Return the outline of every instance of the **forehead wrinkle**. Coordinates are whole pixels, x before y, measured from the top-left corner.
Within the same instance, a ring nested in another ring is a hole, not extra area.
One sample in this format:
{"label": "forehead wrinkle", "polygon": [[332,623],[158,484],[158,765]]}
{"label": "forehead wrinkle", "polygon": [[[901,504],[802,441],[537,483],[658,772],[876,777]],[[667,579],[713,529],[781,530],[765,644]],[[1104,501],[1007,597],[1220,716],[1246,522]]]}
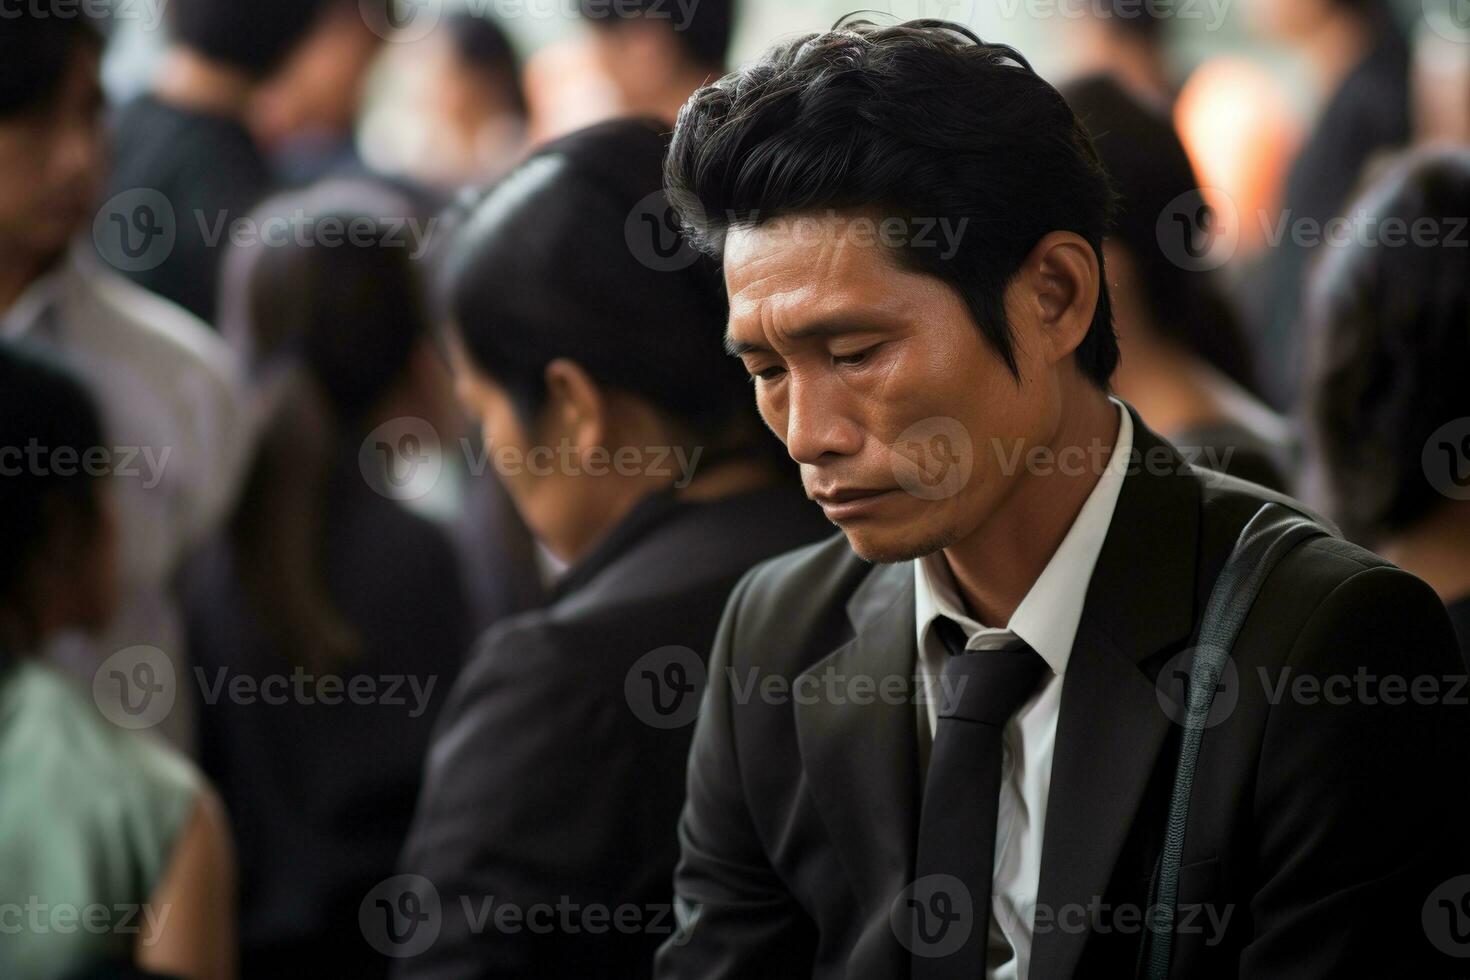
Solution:
{"label": "forehead wrinkle", "polygon": [[[789,229],[768,226],[745,234],[764,237],[762,248],[747,237],[742,250],[748,257],[739,267],[738,288],[730,293],[730,328],[754,322],[767,346],[782,339],[783,334],[820,321],[838,321],[856,309],[870,312],[878,310],[901,314],[903,309],[894,307],[890,291],[862,288],[868,276],[860,274],[844,277],[845,270],[861,260],[860,245],[828,225],[810,246],[795,240]],[[752,337],[737,337],[733,329],[726,329],[732,346],[758,342]],[[846,278],[859,287],[836,290],[832,287]]]}

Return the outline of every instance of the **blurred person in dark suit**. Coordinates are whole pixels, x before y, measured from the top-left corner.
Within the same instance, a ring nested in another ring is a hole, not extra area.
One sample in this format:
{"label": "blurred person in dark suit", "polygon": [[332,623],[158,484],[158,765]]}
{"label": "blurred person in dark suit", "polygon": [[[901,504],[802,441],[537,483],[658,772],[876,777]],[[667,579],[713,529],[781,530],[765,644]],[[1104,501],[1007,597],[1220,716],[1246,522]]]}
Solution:
{"label": "blurred person in dark suit", "polygon": [[[53,633],[67,629],[97,631],[107,624],[124,595],[118,585],[118,513],[111,495],[120,459],[109,447],[98,405],[81,381],[52,356],[0,339],[0,870],[0,976],[28,980],[57,980],[149,974],[227,980],[235,975],[234,862],[228,822],[218,799],[194,766],[175,750],[134,728],[132,717],[82,693],[41,655]],[[138,677],[142,668],[153,678],[162,665],[145,651],[135,660],[93,665]],[[145,720],[152,694],[134,703]]]}
{"label": "blurred person in dark suit", "polygon": [[[665,978],[1049,978],[1139,976],[1180,747],[1179,676],[1195,665],[1205,605],[1244,526],[1264,505],[1299,506],[1260,486],[1192,467],[1108,388],[1118,358],[1103,243],[1112,193],[1100,159],[1067,102],[1010,46],[984,43],[964,26],[928,21],[882,27],[846,20],[829,33],[796,37],[693,97],[679,117],[666,167],[669,191],[697,242],[721,256],[730,306],[728,344],[753,378],[757,407],[800,466],[804,486],[844,535],[761,564],[735,587],[715,645],[691,752],[675,885],[682,927],[659,952],[656,975]],[[1431,942],[1422,910],[1435,889],[1470,867],[1461,802],[1470,765],[1470,710],[1448,698],[1310,697],[1281,692],[1279,678],[1421,677],[1448,695],[1463,671],[1448,617],[1427,584],[1327,533],[1293,544],[1264,578],[1230,652],[1237,682],[1200,739],[1176,882],[1170,977],[1449,975],[1454,963]]]}
{"label": "blurred person in dark suit", "polygon": [[1254,397],[1255,367],[1250,346],[1232,305],[1220,291],[1212,270],[1189,268],[1192,244],[1181,237],[1196,232],[1197,224],[1170,221],[1171,214],[1192,215],[1206,205],[1190,161],[1167,115],[1130,94],[1112,76],[1096,75],[1062,85],[1061,92],[1088,131],[1119,196],[1116,213],[1104,246],[1120,359],[1112,380],[1113,392],[1136,409],[1147,424],[1170,441],[1193,462],[1282,491],[1288,490],[1285,474],[1293,450],[1287,422]]}
{"label": "blurred person in dark suit", "polygon": [[276,185],[268,161],[247,125],[254,95],[315,25],[323,0],[172,0],[165,9],[169,41],[149,91],[118,110],[112,120],[114,161],[105,197],[148,191],[162,196],[148,224],[137,231],[151,238],[155,228],[173,232],[169,250],[144,262],[132,262],[124,241],[122,255],[104,248],[104,256],[137,283],[185,307],[206,322],[213,323],[219,261],[231,240],[232,228]]}
{"label": "blurred person in dark suit", "polygon": [[624,114],[653,116],[671,124],[683,103],[695,89],[724,74],[738,13],[738,0],[700,0],[690,3],[676,3],[659,0],[579,0],[583,18],[592,27],[593,47],[597,62],[616,88]]}
{"label": "blurred person in dark suit", "polygon": [[[184,310],[115,274],[97,259],[93,239],[116,231],[107,214],[96,215],[99,187],[105,179],[105,135],[97,70],[103,42],[88,18],[29,12],[5,19],[0,35],[0,336],[57,353],[84,378],[100,406],[111,440],[126,456],[112,494],[119,512],[118,575],[122,598],[109,625],[95,633],[61,630],[49,637],[47,656],[65,665],[91,686],[100,658],[137,643],[159,648],[179,675],[184,673],[182,625],[172,581],[185,557],[211,533],[234,503],[253,430],[233,355],[215,333]],[[155,729],[183,750],[192,753],[191,715],[183,698]],[[124,696],[118,685],[101,684],[98,695]]]}
{"label": "blurred person in dark suit", "polygon": [[284,185],[296,187],[334,176],[361,175],[364,169],[354,140],[368,77],[385,42],[369,23],[356,0],[325,0],[320,16],[275,72],[253,93],[246,115],[247,124],[258,145],[267,153],[274,177]]}
{"label": "blurred person in dark suit", "polygon": [[264,227],[291,230],[230,250],[220,306],[225,336],[242,352],[254,384],[268,393],[260,447],[230,530],[187,570],[188,625],[203,767],[216,782],[236,825],[242,867],[241,942],[245,974],[254,977],[369,977],[386,973],[386,963],[360,933],[357,914],[363,893],[392,870],[413,810],[431,727],[472,635],[454,551],[444,529],[405,508],[403,500],[426,491],[439,463],[426,457],[439,429],[433,389],[447,390],[447,376],[430,336],[422,290],[399,219],[411,212],[408,202],[372,183],[344,179],[268,200],[252,216]]}
{"label": "blurred person in dark suit", "polygon": [[[739,370],[720,348],[726,310],[711,270],[677,236],[659,183],[666,138],[656,120],[626,120],[585,129],[545,146],[471,208],[449,250],[444,278],[458,391],[469,412],[483,422],[487,451],[517,508],[543,544],[569,565],[545,608],[502,621],[478,641],[450,698],[431,750],[425,786],[399,869],[417,877],[403,894],[387,898],[385,914],[438,902],[443,926],[427,949],[404,947],[398,977],[638,977],[650,974],[654,949],[674,928],[667,888],[676,852],[674,832],[704,657],[730,586],[756,561],[824,535],[830,528],[778,467],[773,443],[749,408]],[[390,935],[412,923],[384,922]]]}
{"label": "blurred person in dark suit", "polygon": [[[1409,80],[1409,47],[1388,0],[1256,0],[1250,7],[1251,20],[1261,34],[1284,41],[1303,56],[1318,103],[1312,129],[1287,173],[1281,204],[1281,241],[1269,247],[1261,268],[1262,283],[1248,312],[1257,333],[1258,361],[1266,395],[1278,410],[1294,409],[1302,380],[1304,339],[1300,318],[1303,287],[1311,262],[1323,252],[1321,229],[1328,220],[1344,215],[1349,196],[1360,181],[1365,164],[1376,154],[1408,143],[1410,135]],[[1257,220],[1255,215],[1242,215],[1242,220]]]}
{"label": "blurred person in dark suit", "polygon": [[1466,216],[1470,214],[1470,148],[1424,150],[1400,157],[1355,200],[1386,237],[1401,229],[1396,243],[1390,238],[1331,249],[1309,282],[1307,316],[1313,340],[1306,405],[1309,428],[1309,487],[1345,529],[1400,566],[1425,580],[1448,606],[1467,660],[1470,664],[1470,393],[1464,373],[1470,361],[1470,284]]}

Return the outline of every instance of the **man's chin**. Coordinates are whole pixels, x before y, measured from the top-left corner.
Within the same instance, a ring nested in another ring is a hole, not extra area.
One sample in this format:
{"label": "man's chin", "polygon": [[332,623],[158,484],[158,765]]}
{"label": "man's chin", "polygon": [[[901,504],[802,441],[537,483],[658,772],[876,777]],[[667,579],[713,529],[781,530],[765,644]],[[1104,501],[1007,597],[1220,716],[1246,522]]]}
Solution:
{"label": "man's chin", "polygon": [[886,564],[910,561],[940,551],[954,543],[956,535],[947,530],[926,529],[922,532],[909,528],[879,528],[864,526],[849,528],[842,528],[854,553],[863,560],[876,564]]}

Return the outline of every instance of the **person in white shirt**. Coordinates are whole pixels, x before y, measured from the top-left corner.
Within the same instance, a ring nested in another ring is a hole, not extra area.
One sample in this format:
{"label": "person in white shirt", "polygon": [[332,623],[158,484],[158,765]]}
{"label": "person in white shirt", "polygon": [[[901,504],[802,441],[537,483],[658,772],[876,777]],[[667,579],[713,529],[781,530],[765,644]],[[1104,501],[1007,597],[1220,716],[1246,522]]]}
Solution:
{"label": "person in white shirt", "polygon": [[[217,334],[185,311],[114,274],[97,255],[90,237],[106,158],[98,68],[102,40],[86,19],[27,16],[9,21],[0,37],[0,265],[0,337],[53,351],[73,368],[98,400],[113,456],[110,472],[119,530],[120,602],[112,622],[98,635],[62,634],[44,651],[77,673],[108,717],[127,728],[153,728],[183,749],[192,749],[188,675],[181,661],[183,633],[170,582],[185,554],[219,523],[233,503],[249,448],[251,425],[233,356]],[[150,690],[129,692],[117,676],[139,679],[138,665],[146,663]],[[105,670],[98,665],[116,653],[124,660]]]}

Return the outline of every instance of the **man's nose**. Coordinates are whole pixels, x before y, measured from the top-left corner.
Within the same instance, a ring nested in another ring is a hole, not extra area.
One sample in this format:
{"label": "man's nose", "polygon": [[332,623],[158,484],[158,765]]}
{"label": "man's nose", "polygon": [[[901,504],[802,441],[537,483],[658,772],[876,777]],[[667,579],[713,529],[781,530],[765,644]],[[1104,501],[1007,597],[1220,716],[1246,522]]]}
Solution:
{"label": "man's nose", "polygon": [[798,380],[793,377],[788,390],[788,411],[786,423],[786,444],[790,457],[800,464],[815,464],[828,454],[843,456],[854,455],[860,450],[862,442],[861,427],[850,416],[844,400],[834,386],[815,379]]}

